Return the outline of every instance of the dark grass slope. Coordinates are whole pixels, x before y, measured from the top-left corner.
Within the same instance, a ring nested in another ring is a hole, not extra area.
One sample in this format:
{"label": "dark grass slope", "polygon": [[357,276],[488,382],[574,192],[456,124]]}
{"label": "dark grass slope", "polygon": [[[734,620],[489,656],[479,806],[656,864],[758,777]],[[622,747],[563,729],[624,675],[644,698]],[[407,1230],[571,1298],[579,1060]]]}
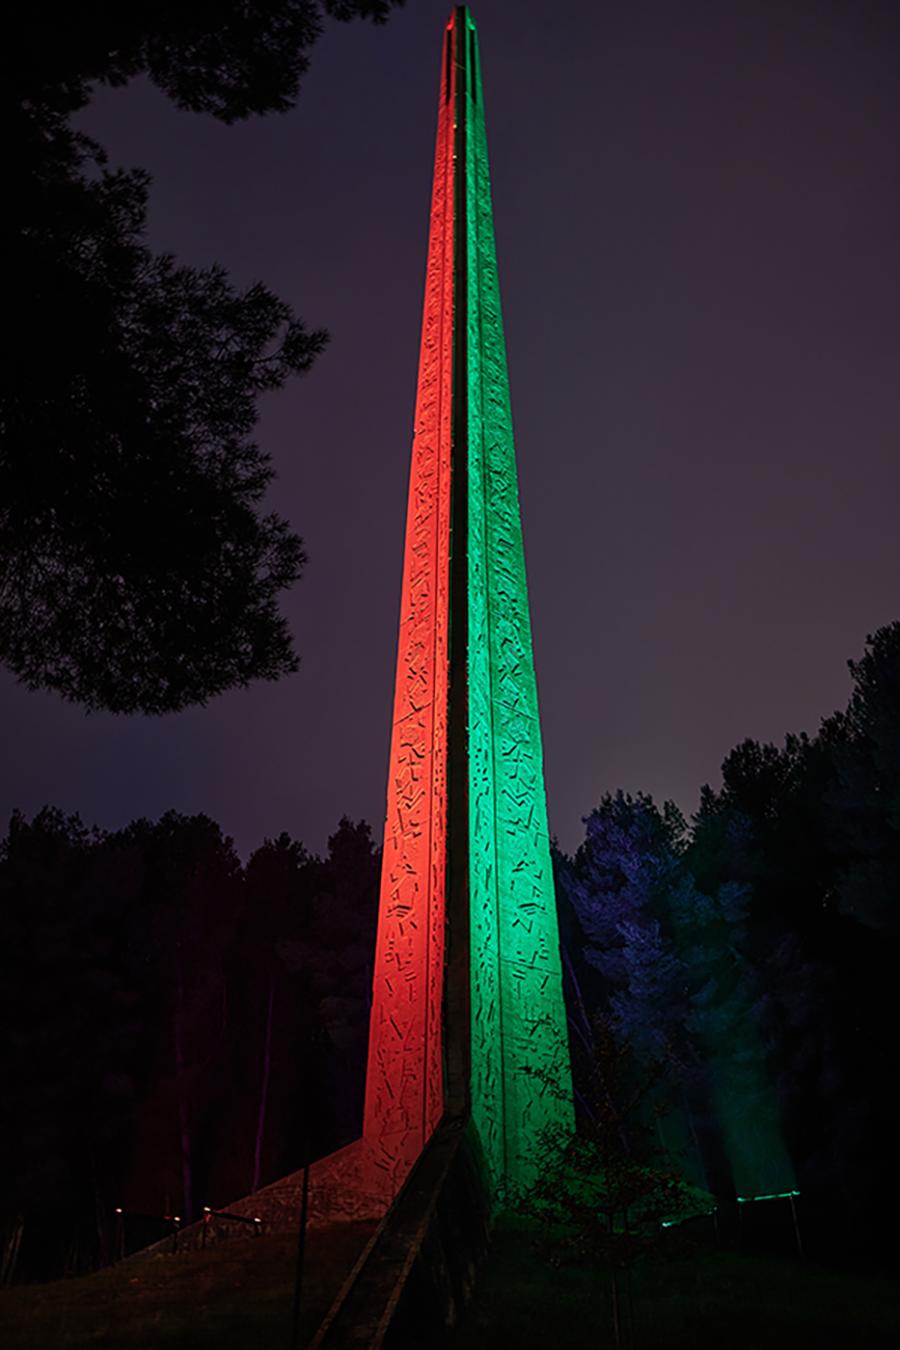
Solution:
{"label": "dark grass slope", "polygon": [[[633,1278],[635,1345],[641,1350],[798,1350],[893,1350],[900,1345],[900,1280],[825,1269],[786,1257],[781,1259],[744,1255],[689,1244],[674,1234],[671,1244],[635,1270]],[[535,1250],[533,1231],[523,1225],[500,1221],[495,1229],[493,1247],[474,1301],[452,1342],[454,1350],[541,1350],[564,1345],[567,1350],[593,1350],[614,1345],[609,1271],[586,1260],[574,1262],[562,1251]]]}
{"label": "dark grass slope", "polygon": [[[16,1288],[0,1293],[0,1345],[5,1350],[226,1350],[287,1346],[290,1325],[296,1250],[293,1236],[280,1235],[222,1243],[203,1251],[131,1261],[87,1277]],[[829,1270],[790,1258],[776,1259],[715,1250],[673,1237],[672,1244],[634,1271],[635,1344],[642,1350],[891,1350],[900,1344],[900,1282],[889,1277]],[[533,1230],[501,1220],[495,1230],[491,1253],[471,1307],[450,1343],[456,1350],[542,1350],[562,1344],[569,1350],[613,1345],[609,1272],[587,1261],[571,1263],[562,1251],[535,1250]],[[375,1225],[350,1222],[310,1233],[300,1344],[308,1343]]]}
{"label": "dark grass slope", "polygon": [[[0,1293],[0,1345],[5,1350],[164,1350],[244,1350],[248,1347],[287,1346],[290,1331],[296,1258],[296,1238],[285,1233],[218,1244],[203,1250],[131,1260],[90,1276],[16,1288]],[[302,1301],[301,1344],[308,1342],[375,1226],[366,1221],[333,1225],[309,1232]]]}

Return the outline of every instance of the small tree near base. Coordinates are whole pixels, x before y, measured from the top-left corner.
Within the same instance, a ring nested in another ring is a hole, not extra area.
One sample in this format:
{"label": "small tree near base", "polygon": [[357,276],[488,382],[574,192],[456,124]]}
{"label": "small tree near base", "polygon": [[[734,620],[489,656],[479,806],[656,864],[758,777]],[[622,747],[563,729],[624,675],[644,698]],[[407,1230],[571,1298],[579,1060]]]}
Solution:
{"label": "small tree near base", "polygon": [[[593,1023],[593,1051],[586,1090],[581,1094],[582,1116],[574,1136],[568,1137],[552,1127],[541,1136],[542,1157],[538,1180],[530,1191],[515,1198],[513,1209],[538,1223],[541,1244],[552,1246],[552,1262],[595,1260],[609,1269],[614,1341],[618,1350],[635,1344],[631,1276],[636,1261],[658,1250],[666,1238],[666,1226],[713,1208],[712,1197],[682,1181],[654,1141],[654,1129],[646,1120],[647,1104],[665,1070],[665,1064],[637,1065],[631,1047],[614,1037],[608,1019],[600,1015]],[[530,1071],[552,1095],[556,1085],[538,1069]]]}

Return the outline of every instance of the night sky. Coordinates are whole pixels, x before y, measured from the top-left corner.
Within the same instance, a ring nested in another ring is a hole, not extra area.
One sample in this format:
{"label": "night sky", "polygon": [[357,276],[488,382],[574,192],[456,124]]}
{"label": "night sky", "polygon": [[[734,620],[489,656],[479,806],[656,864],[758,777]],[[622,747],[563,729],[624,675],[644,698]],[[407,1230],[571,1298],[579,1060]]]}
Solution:
{"label": "night sky", "polygon": [[[734,743],[815,728],[850,692],[846,658],[860,655],[866,634],[900,616],[900,4],[865,0],[481,0],[472,10],[479,27],[551,826],[568,849],[578,842],[581,818],[608,789],[646,790],[690,810]],[[217,698],[208,707],[158,719],[93,715],[0,677],[4,739],[0,819],[50,803],[109,829],[171,809],[214,816],[243,853],[284,829],[318,851],[343,813],[382,825],[440,52],[447,0],[412,0],[383,27],[328,25],[294,110],[232,127],[179,111],[145,81],[99,95],[80,123],[108,148],[112,163],[151,170],[150,243],[196,266],[220,261],[241,284],[262,279],[333,340],[311,374],[266,401],[259,436],[278,468],[269,501],[303,535],[311,560],[285,604],[303,664],[295,677]]]}

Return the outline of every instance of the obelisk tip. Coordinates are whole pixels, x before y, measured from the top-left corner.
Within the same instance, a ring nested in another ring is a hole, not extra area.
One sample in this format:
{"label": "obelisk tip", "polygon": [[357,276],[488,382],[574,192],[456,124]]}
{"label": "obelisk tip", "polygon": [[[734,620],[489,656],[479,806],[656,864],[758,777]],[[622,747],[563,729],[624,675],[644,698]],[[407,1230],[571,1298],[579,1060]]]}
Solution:
{"label": "obelisk tip", "polygon": [[453,28],[455,23],[459,23],[461,27],[475,29],[475,23],[469,6],[465,5],[458,5],[453,8],[450,14],[447,25],[448,30]]}

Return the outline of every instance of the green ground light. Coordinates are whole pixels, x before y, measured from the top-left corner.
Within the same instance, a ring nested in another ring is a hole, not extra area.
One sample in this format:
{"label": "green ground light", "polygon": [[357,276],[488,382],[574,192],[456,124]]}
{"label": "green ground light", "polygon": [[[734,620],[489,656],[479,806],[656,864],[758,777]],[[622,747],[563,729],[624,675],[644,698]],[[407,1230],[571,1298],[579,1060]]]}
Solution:
{"label": "green ground light", "polygon": [[771,1084],[757,1029],[749,1012],[738,1031],[729,1038],[728,1055],[720,1054],[712,1063],[713,1101],[737,1196],[748,1199],[786,1197],[797,1194],[795,1172],[783,1136],[776,1094]]}

